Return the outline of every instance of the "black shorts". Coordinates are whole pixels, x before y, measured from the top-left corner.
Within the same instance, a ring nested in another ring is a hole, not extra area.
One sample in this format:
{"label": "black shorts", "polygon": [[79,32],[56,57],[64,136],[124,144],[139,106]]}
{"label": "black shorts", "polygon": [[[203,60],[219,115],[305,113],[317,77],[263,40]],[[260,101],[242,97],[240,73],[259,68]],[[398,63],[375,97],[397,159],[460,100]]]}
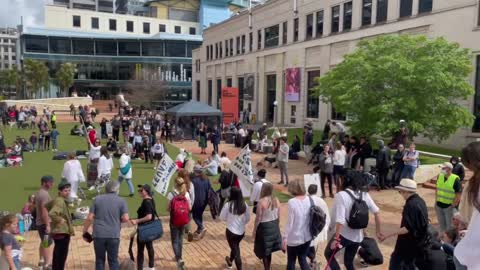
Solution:
{"label": "black shorts", "polygon": [[155,154],[154,155],[154,159],[157,160],[161,160],[163,156],[162,154],[157,153]]}
{"label": "black shorts", "polygon": [[50,235],[46,233],[46,225],[37,225],[38,234],[39,234],[41,246],[42,244],[45,236],[48,236],[48,246],[52,245],[53,243],[53,241]]}

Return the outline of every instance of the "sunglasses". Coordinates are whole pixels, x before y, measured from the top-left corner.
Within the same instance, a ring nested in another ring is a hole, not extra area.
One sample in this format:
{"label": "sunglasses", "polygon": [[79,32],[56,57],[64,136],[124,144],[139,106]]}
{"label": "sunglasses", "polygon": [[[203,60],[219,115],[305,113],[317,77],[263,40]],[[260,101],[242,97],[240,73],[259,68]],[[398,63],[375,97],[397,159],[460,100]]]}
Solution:
{"label": "sunglasses", "polygon": [[138,192],[143,192],[143,189],[138,189]]}

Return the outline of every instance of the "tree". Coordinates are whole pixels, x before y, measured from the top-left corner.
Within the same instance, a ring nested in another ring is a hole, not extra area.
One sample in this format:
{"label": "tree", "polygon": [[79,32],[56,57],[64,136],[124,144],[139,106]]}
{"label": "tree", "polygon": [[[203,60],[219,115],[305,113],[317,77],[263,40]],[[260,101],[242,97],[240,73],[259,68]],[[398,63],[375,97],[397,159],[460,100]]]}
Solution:
{"label": "tree", "polygon": [[68,96],[68,88],[72,86],[74,82],[74,78],[76,70],[76,68],[74,64],[70,63],[66,62],[68,63],[63,63],[57,71],[56,74],[56,78],[61,90],[64,94],[64,96]]}
{"label": "tree", "polygon": [[3,87],[7,89],[11,89],[13,85],[14,86],[18,95],[18,91],[21,89],[22,83],[22,74],[15,66],[10,69],[5,70],[1,71],[0,78],[1,83],[0,83]]}
{"label": "tree", "polygon": [[371,135],[375,134],[389,136],[398,130],[400,119],[406,121],[411,134],[424,136],[432,140],[436,139],[439,141],[447,138],[459,128],[472,126],[474,118],[470,110],[459,103],[473,95],[474,91],[467,79],[472,71],[471,53],[466,49],[460,48],[458,44],[449,42],[442,38],[430,39],[424,36],[398,35],[385,35],[372,40],[358,42],[358,48],[352,53],[345,56],[344,61],[324,76],[317,79],[316,93],[326,102],[331,102],[336,111],[349,116],[347,123],[354,134]]}
{"label": "tree", "polygon": [[30,59],[26,59],[24,65],[24,71],[25,77],[27,84],[27,89],[31,97],[35,93],[39,92],[43,88],[48,88],[49,72],[48,67],[42,62],[36,60]]}

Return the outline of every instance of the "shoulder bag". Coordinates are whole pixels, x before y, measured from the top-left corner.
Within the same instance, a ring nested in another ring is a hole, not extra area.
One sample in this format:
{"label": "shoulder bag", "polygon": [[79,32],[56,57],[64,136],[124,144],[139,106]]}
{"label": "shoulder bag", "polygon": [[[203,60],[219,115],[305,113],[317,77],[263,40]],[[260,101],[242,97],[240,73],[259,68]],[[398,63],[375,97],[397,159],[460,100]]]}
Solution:
{"label": "shoulder bag", "polygon": [[[138,229],[138,238],[139,242],[144,243],[153,241],[159,239],[163,236],[163,226],[161,221],[157,214],[156,210],[154,208],[153,211],[155,217],[150,222],[139,224]],[[152,198],[152,202],[154,206],[154,202]],[[152,203],[151,206],[152,208]]]}

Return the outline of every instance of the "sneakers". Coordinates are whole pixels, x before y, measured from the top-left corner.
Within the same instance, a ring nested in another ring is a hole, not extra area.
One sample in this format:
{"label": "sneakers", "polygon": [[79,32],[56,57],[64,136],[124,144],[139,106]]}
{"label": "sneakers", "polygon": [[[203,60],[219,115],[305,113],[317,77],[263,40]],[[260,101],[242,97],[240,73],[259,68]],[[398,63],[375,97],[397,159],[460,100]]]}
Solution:
{"label": "sneakers", "polygon": [[205,235],[207,230],[205,229],[203,229],[199,234],[199,240],[203,239]]}
{"label": "sneakers", "polygon": [[229,256],[226,256],[225,259],[225,261],[227,265],[227,269],[232,269],[233,264],[232,263],[230,260]]}
{"label": "sneakers", "polygon": [[91,191],[95,190],[96,186],[94,185],[93,185],[87,190]]}
{"label": "sneakers", "polygon": [[177,269],[180,270],[184,270],[185,268],[184,269],[185,264],[183,260],[181,259],[180,258],[177,262]]}

